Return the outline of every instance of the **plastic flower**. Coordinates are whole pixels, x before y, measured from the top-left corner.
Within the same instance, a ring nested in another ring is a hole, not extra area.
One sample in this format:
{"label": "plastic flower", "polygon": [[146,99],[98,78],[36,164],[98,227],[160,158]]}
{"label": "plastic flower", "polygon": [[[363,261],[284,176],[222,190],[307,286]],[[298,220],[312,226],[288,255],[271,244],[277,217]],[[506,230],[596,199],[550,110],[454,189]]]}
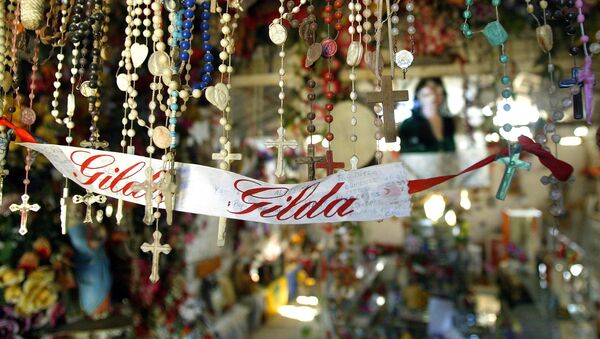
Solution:
{"label": "plastic flower", "polygon": [[50,243],[49,242],[46,238],[42,237],[43,238],[39,238],[33,243],[33,248],[39,257],[46,259],[49,258],[52,252]]}
{"label": "plastic flower", "polygon": [[24,279],[25,275],[23,270],[19,269],[13,269],[7,266],[2,266],[0,269],[0,288],[3,287],[10,286],[21,283]]}
{"label": "plastic flower", "polygon": [[21,257],[18,264],[18,268],[24,269],[27,270],[32,270],[36,269],[39,265],[39,259],[37,255],[33,252],[25,252]]}
{"label": "plastic flower", "polygon": [[19,326],[17,321],[13,319],[0,319],[0,338],[15,338],[19,331]]}
{"label": "plastic flower", "polygon": [[21,314],[28,315],[44,310],[56,303],[58,298],[57,289],[54,283],[54,273],[48,266],[44,266],[30,273],[27,279],[23,285],[23,294],[16,306],[16,311]]}
{"label": "plastic flower", "polygon": [[4,292],[4,298],[7,303],[12,304],[17,304],[20,299],[22,295],[22,290],[20,285],[12,285],[7,288]]}

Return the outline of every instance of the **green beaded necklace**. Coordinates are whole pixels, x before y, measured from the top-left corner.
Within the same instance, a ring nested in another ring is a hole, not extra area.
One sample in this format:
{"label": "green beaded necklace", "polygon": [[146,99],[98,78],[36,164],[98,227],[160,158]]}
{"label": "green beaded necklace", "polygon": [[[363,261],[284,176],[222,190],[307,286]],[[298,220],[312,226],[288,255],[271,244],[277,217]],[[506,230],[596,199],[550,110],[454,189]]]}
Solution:
{"label": "green beaded necklace", "polygon": [[[494,47],[501,47],[501,52],[499,60],[503,67],[503,74],[499,80],[504,87],[501,94],[505,101],[503,108],[506,111],[510,111],[511,107],[507,100],[512,96],[511,83],[511,79],[508,75],[508,67],[509,57],[506,53],[505,43],[508,39],[508,34],[499,21],[499,14],[498,7],[502,0],[492,0],[492,4],[495,8],[496,20],[488,23],[482,31],[481,31],[489,43]],[[467,39],[471,39],[473,37],[474,33],[468,21],[472,16],[470,8],[473,4],[474,0],[465,0],[466,8],[463,13],[464,22],[461,24],[460,28],[463,34]]]}

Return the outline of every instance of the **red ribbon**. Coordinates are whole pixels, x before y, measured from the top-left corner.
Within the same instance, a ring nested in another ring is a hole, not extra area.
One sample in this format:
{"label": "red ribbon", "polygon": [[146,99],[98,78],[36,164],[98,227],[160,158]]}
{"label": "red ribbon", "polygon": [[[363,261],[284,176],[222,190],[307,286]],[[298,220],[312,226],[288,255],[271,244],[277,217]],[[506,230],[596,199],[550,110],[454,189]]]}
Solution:
{"label": "red ribbon", "polygon": [[19,139],[23,142],[37,143],[36,139],[26,130],[21,128],[17,127],[13,124],[5,117],[1,117],[0,120],[0,125],[5,126],[11,129],[13,129],[18,139]]}
{"label": "red ribbon", "polygon": [[[536,143],[531,139],[525,136],[520,136],[518,140],[522,147],[522,150],[537,156],[541,163],[552,172],[553,176],[561,181],[565,181],[569,179],[574,170],[572,166],[566,162],[558,159],[549,152],[543,149],[542,146]],[[508,149],[506,148],[496,154],[491,155],[467,168],[461,172],[457,174],[436,177],[432,178],[412,180],[408,182],[409,190],[409,194],[418,193],[452,179],[458,176],[475,170],[483,167],[495,161],[498,156],[508,156]]]}
{"label": "red ribbon", "polygon": [[[549,152],[543,149],[542,146],[536,143],[531,139],[525,136],[520,136],[518,140],[522,147],[522,151],[530,153],[538,157],[541,163],[552,172],[553,176],[561,181],[565,181],[569,179],[574,170],[570,164],[556,158]],[[428,189],[466,173],[482,168],[496,160],[500,156],[508,156],[508,149],[506,148],[498,153],[491,155],[476,163],[459,173],[451,175],[440,176],[431,178],[412,180],[408,182],[409,190],[409,194],[417,193]],[[37,143],[34,137],[26,130],[15,126],[4,117],[0,118],[0,124],[8,127],[14,130],[18,138],[23,142]]]}

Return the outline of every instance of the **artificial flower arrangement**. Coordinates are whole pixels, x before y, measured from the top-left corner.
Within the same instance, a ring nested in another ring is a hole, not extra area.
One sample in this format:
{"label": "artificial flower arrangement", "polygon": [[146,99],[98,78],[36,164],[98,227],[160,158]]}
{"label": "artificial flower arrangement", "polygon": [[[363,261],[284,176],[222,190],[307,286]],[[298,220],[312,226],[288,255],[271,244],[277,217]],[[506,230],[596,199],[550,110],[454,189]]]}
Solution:
{"label": "artificial flower arrangement", "polygon": [[[50,243],[46,238],[40,237],[31,244],[31,249],[26,251],[19,257],[15,255],[3,256],[0,261],[0,320],[0,338],[13,338],[19,336],[33,336],[44,333],[58,325],[65,316],[65,306],[60,297],[62,291],[75,287],[75,283],[70,268],[70,258],[72,254],[69,247],[64,245],[54,252]],[[9,263],[10,259],[20,258],[16,263]],[[9,252],[15,252],[14,246]],[[1,247],[7,248],[6,242]]]}

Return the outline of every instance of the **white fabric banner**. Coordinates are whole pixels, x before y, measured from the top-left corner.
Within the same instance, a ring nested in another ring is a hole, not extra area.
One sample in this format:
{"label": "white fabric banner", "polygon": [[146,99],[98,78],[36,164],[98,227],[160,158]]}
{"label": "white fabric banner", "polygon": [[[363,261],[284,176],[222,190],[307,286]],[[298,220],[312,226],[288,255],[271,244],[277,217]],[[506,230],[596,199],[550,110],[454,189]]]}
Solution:
{"label": "white fabric banner", "polygon": [[[178,191],[176,198],[175,210],[185,212],[275,224],[301,224],[352,221],[379,220],[395,216],[409,216],[411,209],[407,174],[400,163],[374,166],[354,171],[343,171],[319,180],[293,185],[270,184],[227,171],[194,164],[176,163]],[[163,161],[128,154],[48,144],[23,143],[23,145],[41,153],[64,175],[82,187],[95,193],[139,204],[145,204],[144,192],[134,192],[130,186],[146,181],[145,168],[151,164],[155,182],[160,180]],[[160,196],[156,190],[153,195]]]}

